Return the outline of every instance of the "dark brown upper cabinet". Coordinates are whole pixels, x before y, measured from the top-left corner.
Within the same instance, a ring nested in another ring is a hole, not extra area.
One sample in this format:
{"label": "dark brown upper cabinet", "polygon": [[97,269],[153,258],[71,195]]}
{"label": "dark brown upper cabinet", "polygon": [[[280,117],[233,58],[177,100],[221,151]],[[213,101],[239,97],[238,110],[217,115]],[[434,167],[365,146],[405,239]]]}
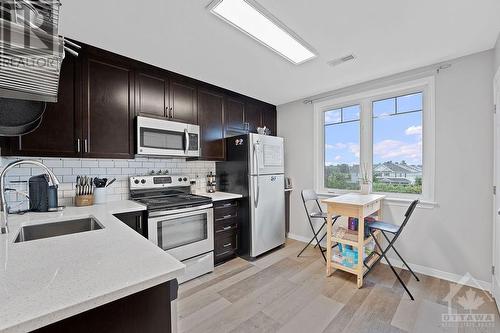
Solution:
{"label": "dark brown upper cabinet", "polygon": [[84,86],[83,101],[83,157],[122,158],[132,158],[134,154],[133,120],[134,116],[133,98],[134,94],[134,72],[131,66],[121,57],[102,52],[96,49],[95,52],[90,52],[85,56],[83,70],[84,77],[83,82]]}
{"label": "dark brown upper cabinet", "polygon": [[169,91],[169,82],[167,78],[141,71],[136,72],[136,109],[137,113],[145,116],[162,117],[169,117],[169,98],[170,100]]}
{"label": "dark brown upper cabinet", "polygon": [[224,138],[251,132],[256,132],[258,127],[266,126],[271,130],[271,135],[276,135],[276,108],[269,104],[174,73],[78,42],[82,47],[77,58],[68,56],[63,61],[60,80],[58,102],[48,104],[40,127],[32,133],[17,138],[0,138],[1,155],[28,156],[40,156],[98,158],[133,158],[135,151],[134,119],[137,114],[199,125],[201,132],[201,160],[225,160]]}
{"label": "dark brown upper cabinet", "polygon": [[204,89],[198,89],[198,103],[201,149],[201,154],[200,159],[213,160],[225,160],[224,125],[224,95]]}
{"label": "dark brown upper cabinet", "polygon": [[277,134],[277,112],[275,107],[273,106],[266,106],[262,111],[262,127],[266,127],[270,130],[270,134],[274,136],[278,135]]}
{"label": "dark brown upper cabinet", "polygon": [[198,124],[197,103],[197,91],[196,86],[173,79],[170,82],[170,116],[171,120],[193,124]]}
{"label": "dark brown upper cabinet", "polygon": [[170,78],[168,72],[161,70],[147,70],[141,69],[136,72],[136,113],[146,116],[165,118],[168,120],[188,123],[193,124],[197,124],[197,105],[196,86],[187,81],[174,78]]}
{"label": "dark brown upper cabinet", "polygon": [[229,137],[238,135],[246,133],[247,129],[245,122],[245,103],[241,100],[236,97],[232,97],[226,96],[225,101],[224,113],[225,129],[225,137]]}
{"label": "dark brown upper cabinet", "polygon": [[262,121],[262,108],[259,104],[251,102],[250,102],[245,105],[245,124],[246,122],[248,132],[253,133],[257,133],[257,127],[261,127]]}
{"label": "dark brown upper cabinet", "polygon": [[57,103],[47,103],[42,122],[39,128],[29,134],[11,139],[11,149],[10,154],[14,155],[29,156],[79,157],[81,152],[82,143],[81,136],[81,122],[79,110],[77,106],[80,102],[79,86],[80,76],[80,64],[79,60],[71,56],[66,56],[62,64]]}

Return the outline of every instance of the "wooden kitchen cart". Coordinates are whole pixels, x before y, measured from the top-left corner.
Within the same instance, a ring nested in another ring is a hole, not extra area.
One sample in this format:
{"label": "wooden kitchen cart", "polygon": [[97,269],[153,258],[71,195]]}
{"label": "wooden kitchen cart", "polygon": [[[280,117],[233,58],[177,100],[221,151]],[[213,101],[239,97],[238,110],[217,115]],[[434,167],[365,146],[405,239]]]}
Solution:
{"label": "wooden kitchen cart", "polygon": [[[382,203],[385,197],[384,195],[372,194],[365,195],[357,193],[350,193],[323,200],[322,201],[327,207],[327,258],[326,269],[327,277],[331,275],[334,268],[339,269],[357,275],[357,285],[360,289],[363,285],[363,275],[367,269],[364,264],[364,246],[372,240],[371,236],[364,238],[364,231],[365,227],[364,218],[370,216],[374,216],[378,220],[382,220]],[[334,233],[332,221],[332,218],[338,215],[349,217],[354,217],[358,219],[358,226],[357,239],[353,241],[352,237],[344,237],[338,233]],[[353,250],[358,252],[358,261],[356,266],[351,268],[339,263],[333,261],[332,256],[333,253],[332,246],[335,242],[352,246]],[[367,265],[370,266],[377,259],[378,255],[374,254],[367,257]],[[379,232],[375,232],[375,237],[379,236]]]}

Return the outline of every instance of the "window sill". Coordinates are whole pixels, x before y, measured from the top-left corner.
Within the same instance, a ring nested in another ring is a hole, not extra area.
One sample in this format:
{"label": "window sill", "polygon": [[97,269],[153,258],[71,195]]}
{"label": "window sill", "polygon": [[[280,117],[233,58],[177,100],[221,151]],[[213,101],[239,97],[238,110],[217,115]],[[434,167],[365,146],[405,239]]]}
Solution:
{"label": "window sill", "polygon": [[[409,205],[414,199],[408,198],[404,198],[390,197],[389,194],[384,193],[380,193],[388,196],[384,199],[384,205],[388,206],[401,207],[408,207]],[[439,206],[437,202],[422,200],[421,199],[417,208],[428,209],[433,209]],[[333,192],[318,192],[318,196],[326,198],[339,196],[345,194],[350,193],[354,192],[341,192],[337,193]]]}

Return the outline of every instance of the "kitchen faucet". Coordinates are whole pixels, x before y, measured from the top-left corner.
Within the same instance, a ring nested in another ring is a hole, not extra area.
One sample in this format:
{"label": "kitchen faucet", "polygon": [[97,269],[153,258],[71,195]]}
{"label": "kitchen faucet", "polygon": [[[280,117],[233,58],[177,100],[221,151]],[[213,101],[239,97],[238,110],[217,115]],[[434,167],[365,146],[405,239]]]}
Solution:
{"label": "kitchen faucet", "polygon": [[53,172],[46,166],[42,163],[38,161],[34,160],[20,160],[9,163],[3,170],[0,175],[0,193],[2,212],[2,218],[0,222],[0,233],[5,234],[9,232],[8,227],[8,208],[5,196],[5,178],[8,171],[14,167],[24,164],[31,164],[40,167],[46,171],[49,176],[51,184],[56,187],[59,185],[59,181]]}

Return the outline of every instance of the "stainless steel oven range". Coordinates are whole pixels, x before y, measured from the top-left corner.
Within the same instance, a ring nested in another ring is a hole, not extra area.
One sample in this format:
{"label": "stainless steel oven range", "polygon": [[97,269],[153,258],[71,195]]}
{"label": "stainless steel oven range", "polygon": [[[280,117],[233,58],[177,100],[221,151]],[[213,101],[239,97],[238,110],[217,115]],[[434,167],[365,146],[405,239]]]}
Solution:
{"label": "stainless steel oven range", "polygon": [[210,198],[191,194],[188,176],[180,175],[157,175],[155,176],[139,176],[130,178],[130,187],[131,199],[146,205],[148,213],[148,239],[186,265],[186,272],[179,280],[179,284],[214,270],[214,260],[213,256],[214,242],[213,236],[214,232],[213,206]]}

